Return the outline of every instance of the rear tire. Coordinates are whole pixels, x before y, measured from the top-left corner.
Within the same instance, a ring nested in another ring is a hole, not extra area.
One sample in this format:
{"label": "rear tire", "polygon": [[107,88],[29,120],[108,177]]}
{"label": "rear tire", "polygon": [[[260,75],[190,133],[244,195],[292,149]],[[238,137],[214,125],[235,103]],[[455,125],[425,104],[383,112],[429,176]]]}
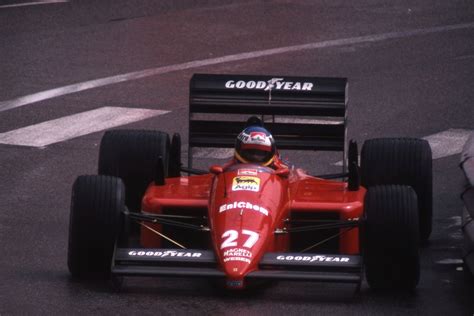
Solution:
{"label": "rear tire", "polygon": [[430,146],[426,140],[406,138],[382,138],[378,139],[367,140],[362,147],[361,158],[361,177],[362,185],[367,188],[378,185],[407,185],[413,187],[418,197],[419,227],[420,233],[420,239],[424,241],[428,240],[432,230],[432,217],[433,201],[432,178],[432,155]]}
{"label": "rear tire", "polygon": [[168,134],[163,132],[147,130],[112,130],[106,132],[102,139],[100,147],[98,172],[102,175],[108,175],[118,177],[122,179],[126,188],[126,198],[125,202],[129,210],[137,212],[141,211],[141,201],[148,186],[154,179],[157,167],[158,157],[161,156],[163,160],[164,172],[166,178],[168,167],[170,140]]}
{"label": "rear tire", "polygon": [[413,189],[407,186],[391,185],[370,187],[366,194],[365,201],[365,223],[361,230],[362,245],[367,282],[374,289],[393,289],[412,290],[417,286],[420,274],[419,255],[419,240],[417,198]]}
{"label": "rear tire", "polygon": [[119,178],[104,176],[79,176],[74,183],[72,191],[68,247],[68,267],[71,274],[76,278],[95,277],[109,277],[112,257],[116,241],[120,232],[122,213],[125,207],[124,203],[125,195],[123,183]]}

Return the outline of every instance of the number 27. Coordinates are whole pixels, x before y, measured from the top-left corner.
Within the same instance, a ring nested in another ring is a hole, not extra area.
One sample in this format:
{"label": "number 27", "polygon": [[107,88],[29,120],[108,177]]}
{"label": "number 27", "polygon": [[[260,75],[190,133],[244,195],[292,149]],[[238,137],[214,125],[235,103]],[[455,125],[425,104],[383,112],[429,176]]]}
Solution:
{"label": "number 27", "polygon": [[[222,234],[222,238],[226,238],[225,239],[220,248],[222,249],[228,247],[233,247],[237,246],[237,241],[239,234],[239,232],[235,230],[228,230]],[[245,230],[242,230],[242,234],[247,235],[249,236],[247,240],[245,242],[243,246],[243,247],[248,248],[252,248],[258,240],[259,238],[259,234],[253,231],[247,230],[243,229]]]}

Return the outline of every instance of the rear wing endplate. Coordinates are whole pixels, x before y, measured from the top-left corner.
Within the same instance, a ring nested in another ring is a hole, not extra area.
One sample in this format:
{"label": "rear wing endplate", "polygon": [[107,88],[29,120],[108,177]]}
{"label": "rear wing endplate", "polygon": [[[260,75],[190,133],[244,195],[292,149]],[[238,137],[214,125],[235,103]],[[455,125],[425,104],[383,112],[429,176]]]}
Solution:
{"label": "rear wing endplate", "polygon": [[245,127],[245,122],[249,116],[254,115],[261,117],[266,127],[273,135],[278,149],[305,150],[341,151],[346,162],[346,134],[347,92],[348,84],[346,78],[300,77],[274,76],[194,74],[190,82],[188,164],[192,167],[192,149],[196,147],[206,147],[233,148],[237,134]]}

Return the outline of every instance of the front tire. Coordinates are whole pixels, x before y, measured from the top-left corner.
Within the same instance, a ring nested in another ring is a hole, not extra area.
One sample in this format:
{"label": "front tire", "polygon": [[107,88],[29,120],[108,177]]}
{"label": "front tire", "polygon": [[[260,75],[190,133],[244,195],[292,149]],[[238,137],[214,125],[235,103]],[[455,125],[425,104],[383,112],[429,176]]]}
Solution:
{"label": "front tire", "polygon": [[125,207],[125,193],[123,183],[119,178],[106,176],[79,176],[74,183],[72,191],[68,247],[68,268],[73,277],[80,278],[94,277],[107,278],[110,274],[111,262],[116,241],[120,232],[122,213]]}
{"label": "front tire", "polygon": [[361,230],[362,244],[367,283],[374,289],[393,289],[412,290],[417,286],[420,274],[419,255],[419,240],[417,198],[413,189],[407,186],[391,185],[370,187],[366,194],[365,201],[365,223]]}

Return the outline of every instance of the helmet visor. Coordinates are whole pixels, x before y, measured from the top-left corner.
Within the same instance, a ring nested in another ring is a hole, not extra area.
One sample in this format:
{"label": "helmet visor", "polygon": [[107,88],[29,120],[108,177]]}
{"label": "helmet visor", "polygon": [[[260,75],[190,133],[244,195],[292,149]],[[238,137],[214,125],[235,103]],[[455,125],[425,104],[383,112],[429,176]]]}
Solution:
{"label": "helmet visor", "polygon": [[272,158],[273,156],[272,152],[259,150],[257,149],[248,149],[246,150],[241,152],[241,154],[242,158],[249,162],[260,163],[265,163],[269,162]]}

